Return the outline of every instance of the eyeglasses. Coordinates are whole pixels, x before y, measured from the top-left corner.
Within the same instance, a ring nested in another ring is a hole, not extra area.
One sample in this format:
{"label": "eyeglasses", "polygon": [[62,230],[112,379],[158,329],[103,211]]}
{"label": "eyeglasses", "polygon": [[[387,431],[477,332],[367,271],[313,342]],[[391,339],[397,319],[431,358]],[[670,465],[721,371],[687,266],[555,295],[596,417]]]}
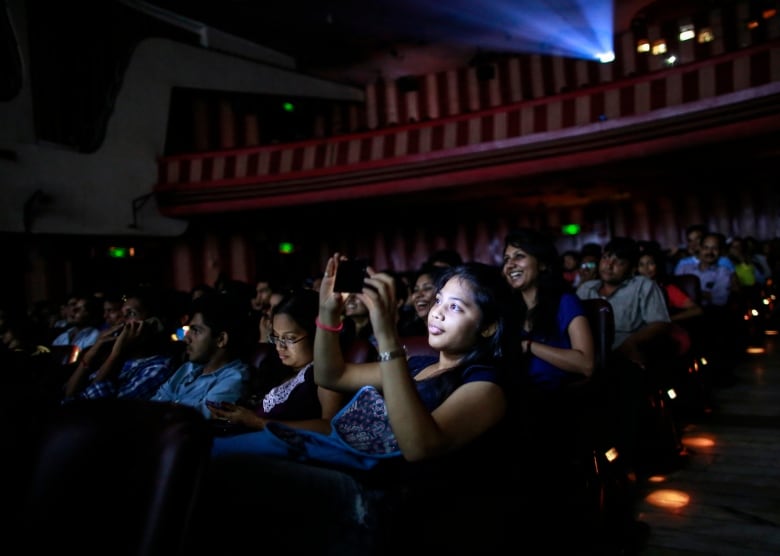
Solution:
{"label": "eyeglasses", "polygon": [[269,343],[277,345],[286,348],[301,341],[307,337],[306,335],[300,337],[296,339],[290,338],[283,338],[278,336],[272,335],[268,336]]}

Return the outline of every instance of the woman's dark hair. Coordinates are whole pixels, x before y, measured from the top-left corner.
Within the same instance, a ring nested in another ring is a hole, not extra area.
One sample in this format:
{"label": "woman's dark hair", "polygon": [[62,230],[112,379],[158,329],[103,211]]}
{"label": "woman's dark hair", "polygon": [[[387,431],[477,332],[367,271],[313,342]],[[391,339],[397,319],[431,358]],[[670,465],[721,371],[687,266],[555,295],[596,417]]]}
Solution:
{"label": "woman's dark hair", "polygon": [[467,262],[457,266],[445,268],[439,276],[436,285],[438,293],[449,280],[454,279],[467,283],[474,295],[474,299],[482,314],[479,329],[480,333],[495,322],[496,332],[488,337],[478,336],[479,340],[474,347],[461,361],[461,367],[476,362],[487,362],[504,363],[516,356],[515,349],[519,332],[516,317],[517,311],[514,305],[514,297],[512,289],[498,267],[478,262]]}
{"label": "woman's dark hair", "polygon": [[315,320],[319,311],[319,295],[316,291],[304,288],[300,288],[286,293],[283,298],[272,310],[272,316],[283,314],[287,315],[306,331],[312,342],[316,332]]}
{"label": "woman's dark hair", "polygon": [[434,251],[429,256],[424,263],[435,266],[452,267],[457,266],[463,263],[463,259],[458,251],[453,249],[445,248]]}
{"label": "woman's dark hair", "polygon": [[640,248],[638,242],[632,238],[619,236],[620,237],[614,237],[604,246],[603,255],[614,255],[616,258],[626,260],[634,271],[635,270],[640,256]]}
{"label": "woman's dark hair", "polygon": [[571,291],[564,278],[561,260],[552,236],[533,229],[517,229],[506,235],[504,251],[510,246],[520,249],[538,261],[539,273],[537,281],[537,297],[535,307],[529,310],[521,294],[517,295],[520,322],[530,321],[532,331],[539,336],[544,337],[548,335],[556,334],[558,309],[563,292]]}
{"label": "woman's dark hair", "polygon": [[428,275],[432,278],[432,282],[436,285],[438,277],[445,271],[447,267],[437,266],[427,263],[423,263],[419,269],[414,272],[411,279],[410,286],[413,289],[419,276]]}

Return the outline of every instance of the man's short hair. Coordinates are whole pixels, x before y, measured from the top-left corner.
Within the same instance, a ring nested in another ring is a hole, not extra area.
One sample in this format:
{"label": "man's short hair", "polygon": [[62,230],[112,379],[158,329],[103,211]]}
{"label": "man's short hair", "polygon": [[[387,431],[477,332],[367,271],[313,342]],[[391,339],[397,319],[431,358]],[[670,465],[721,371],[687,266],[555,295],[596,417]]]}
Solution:
{"label": "man's short hair", "polygon": [[636,266],[638,263],[640,255],[640,250],[637,241],[631,238],[625,237],[614,237],[604,246],[604,255],[613,255],[620,259],[627,260],[631,266]]}

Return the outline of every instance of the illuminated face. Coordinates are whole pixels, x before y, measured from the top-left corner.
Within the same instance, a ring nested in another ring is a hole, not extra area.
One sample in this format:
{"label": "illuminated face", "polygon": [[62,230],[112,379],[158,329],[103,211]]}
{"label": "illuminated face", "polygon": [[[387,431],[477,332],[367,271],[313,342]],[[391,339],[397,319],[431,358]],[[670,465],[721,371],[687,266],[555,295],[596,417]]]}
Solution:
{"label": "illuminated face", "polygon": [[435,298],[436,289],[431,275],[426,273],[419,276],[416,281],[412,293],[412,300],[413,306],[419,318],[427,321],[427,316],[431,306]]}
{"label": "illuminated face", "polygon": [[464,353],[471,350],[477,341],[479,332],[478,328],[482,317],[481,310],[475,301],[471,287],[467,282],[458,277],[452,277],[436,295],[428,316],[429,344],[435,349],[452,353]]}
{"label": "illuminated face", "polygon": [[278,314],[273,317],[273,324],[271,336],[279,356],[283,364],[296,370],[300,369],[313,360],[313,339],[308,336],[306,330],[297,323],[289,314]]}
{"label": "illuminated face", "polygon": [[368,316],[369,312],[367,306],[354,294],[349,294],[345,300],[344,311],[345,316],[349,317],[360,316]]}
{"label": "illuminated face", "polygon": [[218,340],[212,333],[212,329],[204,324],[201,313],[195,313],[192,318],[189,324],[189,328],[185,336],[184,341],[186,344],[186,353],[188,358],[191,362],[204,364],[208,362],[214,354],[219,349]]}
{"label": "illuminated face", "polygon": [[523,290],[536,284],[540,270],[537,258],[530,255],[521,249],[510,245],[505,250],[503,260],[503,272],[508,282],[513,289],[519,290]]}

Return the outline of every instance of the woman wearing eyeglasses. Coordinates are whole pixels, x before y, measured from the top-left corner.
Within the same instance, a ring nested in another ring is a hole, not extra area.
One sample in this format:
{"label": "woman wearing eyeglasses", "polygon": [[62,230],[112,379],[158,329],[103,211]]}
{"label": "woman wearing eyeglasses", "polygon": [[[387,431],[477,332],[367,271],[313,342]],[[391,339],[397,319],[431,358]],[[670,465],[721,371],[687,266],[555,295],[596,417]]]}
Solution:
{"label": "woman wearing eyeglasses", "polygon": [[315,321],[319,308],[318,293],[310,290],[300,290],[285,296],[272,310],[272,328],[268,340],[275,346],[280,363],[280,369],[264,369],[265,377],[273,383],[267,387],[255,409],[236,403],[207,404],[214,418],[228,425],[222,432],[241,432],[242,428],[246,430],[263,430],[268,421],[277,421],[292,427],[313,430],[326,433],[330,432],[330,420],[343,405],[344,399],[340,393],[316,386],[313,373],[313,346],[315,334]]}

